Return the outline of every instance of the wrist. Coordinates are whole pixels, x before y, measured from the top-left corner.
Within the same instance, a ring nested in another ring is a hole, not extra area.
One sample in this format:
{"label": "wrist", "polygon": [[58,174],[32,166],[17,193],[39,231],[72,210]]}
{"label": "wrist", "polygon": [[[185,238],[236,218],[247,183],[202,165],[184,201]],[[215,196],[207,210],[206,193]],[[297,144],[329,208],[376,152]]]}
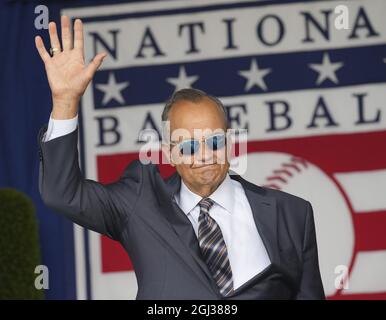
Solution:
{"label": "wrist", "polygon": [[71,119],[75,117],[78,113],[79,98],[66,99],[60,98],[53,98],[53,105],[51,117],[56,120],[60,120]]}

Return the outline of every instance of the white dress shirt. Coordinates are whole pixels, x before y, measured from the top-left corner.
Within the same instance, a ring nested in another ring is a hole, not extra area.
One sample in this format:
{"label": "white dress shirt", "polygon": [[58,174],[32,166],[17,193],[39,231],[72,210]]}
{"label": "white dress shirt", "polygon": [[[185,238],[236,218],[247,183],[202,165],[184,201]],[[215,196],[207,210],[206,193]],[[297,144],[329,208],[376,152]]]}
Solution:
{"label": "white dress shirt", "polygon": [[[243,188],[239,182],[231,179],[228,174],[220,186],[208,197],[214,201],[214,203],[209,212],[210,216],[217,222],[222,232],[227,249],[233,276],[234,289],[236,289],[252,278],[263,270],[271,263],[264,245],[256,227],[250,205]],[[181,188],[179,194],[176,195],[176,202],[189,219],[197,236],[198,234],[198,218],[200,213],[200,209],[198,204],[202,197],[189,190],[185,183],[181,180]]]}
{"label": "white dress shirt", "polygon": [[[227,249],[233,276],[234,289],[236,289],[262,271],[270,264],[270,260],[264,245],[256,227],[250,205],[243,188],[239,182],[231,179],[228,174],[225,179],[215,191],[209,196],[214,202],[209,212],[210,216],[217,222],[222,232]],[[202,197],[190,191],[182,180],[180,192],[176,196],[176,202],[189,219],[197,237],[198,233],[198,220],[200,209],[198,204]],[[76,129],[78,121],[77,115],[75,118],[67,120],[55,120],[50,117],[48,128],[46,134],[43,138],[45,142],[72,132]]]}
{"label": "white dress shirt", "polygon": [[70,133],[76,130],[78,123],[78,116],[77,114],[74,118],[65,120],[56,120],[51,117],[50,117],[47,130],[43,138],[43,141],[46,142],[53,139]]}

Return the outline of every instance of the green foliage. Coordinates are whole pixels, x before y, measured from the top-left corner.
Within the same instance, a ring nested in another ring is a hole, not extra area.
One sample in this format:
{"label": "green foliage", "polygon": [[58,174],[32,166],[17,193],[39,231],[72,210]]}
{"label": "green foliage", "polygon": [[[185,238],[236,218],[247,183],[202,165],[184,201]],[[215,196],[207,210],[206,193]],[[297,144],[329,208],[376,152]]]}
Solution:
{"label": "green foliage", "polygon": [[0,190],[0,299],[44,299],[44,290],[37,290],[35,287],[35,280],[38,275],[34,273],[36,266],[41,264],[38,231],[34,206],[31,200],[22,193],[13,189],[6,188]]}

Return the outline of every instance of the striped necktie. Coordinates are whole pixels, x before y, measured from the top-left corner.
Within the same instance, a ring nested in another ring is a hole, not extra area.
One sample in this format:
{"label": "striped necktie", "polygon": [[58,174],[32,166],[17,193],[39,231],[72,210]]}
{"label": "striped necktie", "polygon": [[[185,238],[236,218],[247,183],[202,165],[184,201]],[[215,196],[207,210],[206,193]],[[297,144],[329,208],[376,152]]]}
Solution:
{"label": "striped necktie", "polygon": [[200,213],[198,221],[198,238],[201,252],[210,270],[222,296],[226,296],[233,292],[233,285],[232,272],[228,257],[226,245],[220,228],[216,221],[209,215],[209,211],[214,202],[209,198],[203,198],[199,203],[200,209]]}

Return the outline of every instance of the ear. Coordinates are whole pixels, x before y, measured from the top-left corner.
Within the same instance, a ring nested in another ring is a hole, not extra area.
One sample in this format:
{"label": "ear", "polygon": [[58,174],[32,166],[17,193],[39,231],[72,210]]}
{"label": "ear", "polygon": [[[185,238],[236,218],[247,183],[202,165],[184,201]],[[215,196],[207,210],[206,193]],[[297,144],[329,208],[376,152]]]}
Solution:
{"label": "ear", "polygon": [[161,147],[162,152],[163,156],[163,157],[161,158],[166,160],[166,163],[168,163],[172,166],[175,167],[175,165],[172,160],[171,153],[170,144],[162,142]]}

